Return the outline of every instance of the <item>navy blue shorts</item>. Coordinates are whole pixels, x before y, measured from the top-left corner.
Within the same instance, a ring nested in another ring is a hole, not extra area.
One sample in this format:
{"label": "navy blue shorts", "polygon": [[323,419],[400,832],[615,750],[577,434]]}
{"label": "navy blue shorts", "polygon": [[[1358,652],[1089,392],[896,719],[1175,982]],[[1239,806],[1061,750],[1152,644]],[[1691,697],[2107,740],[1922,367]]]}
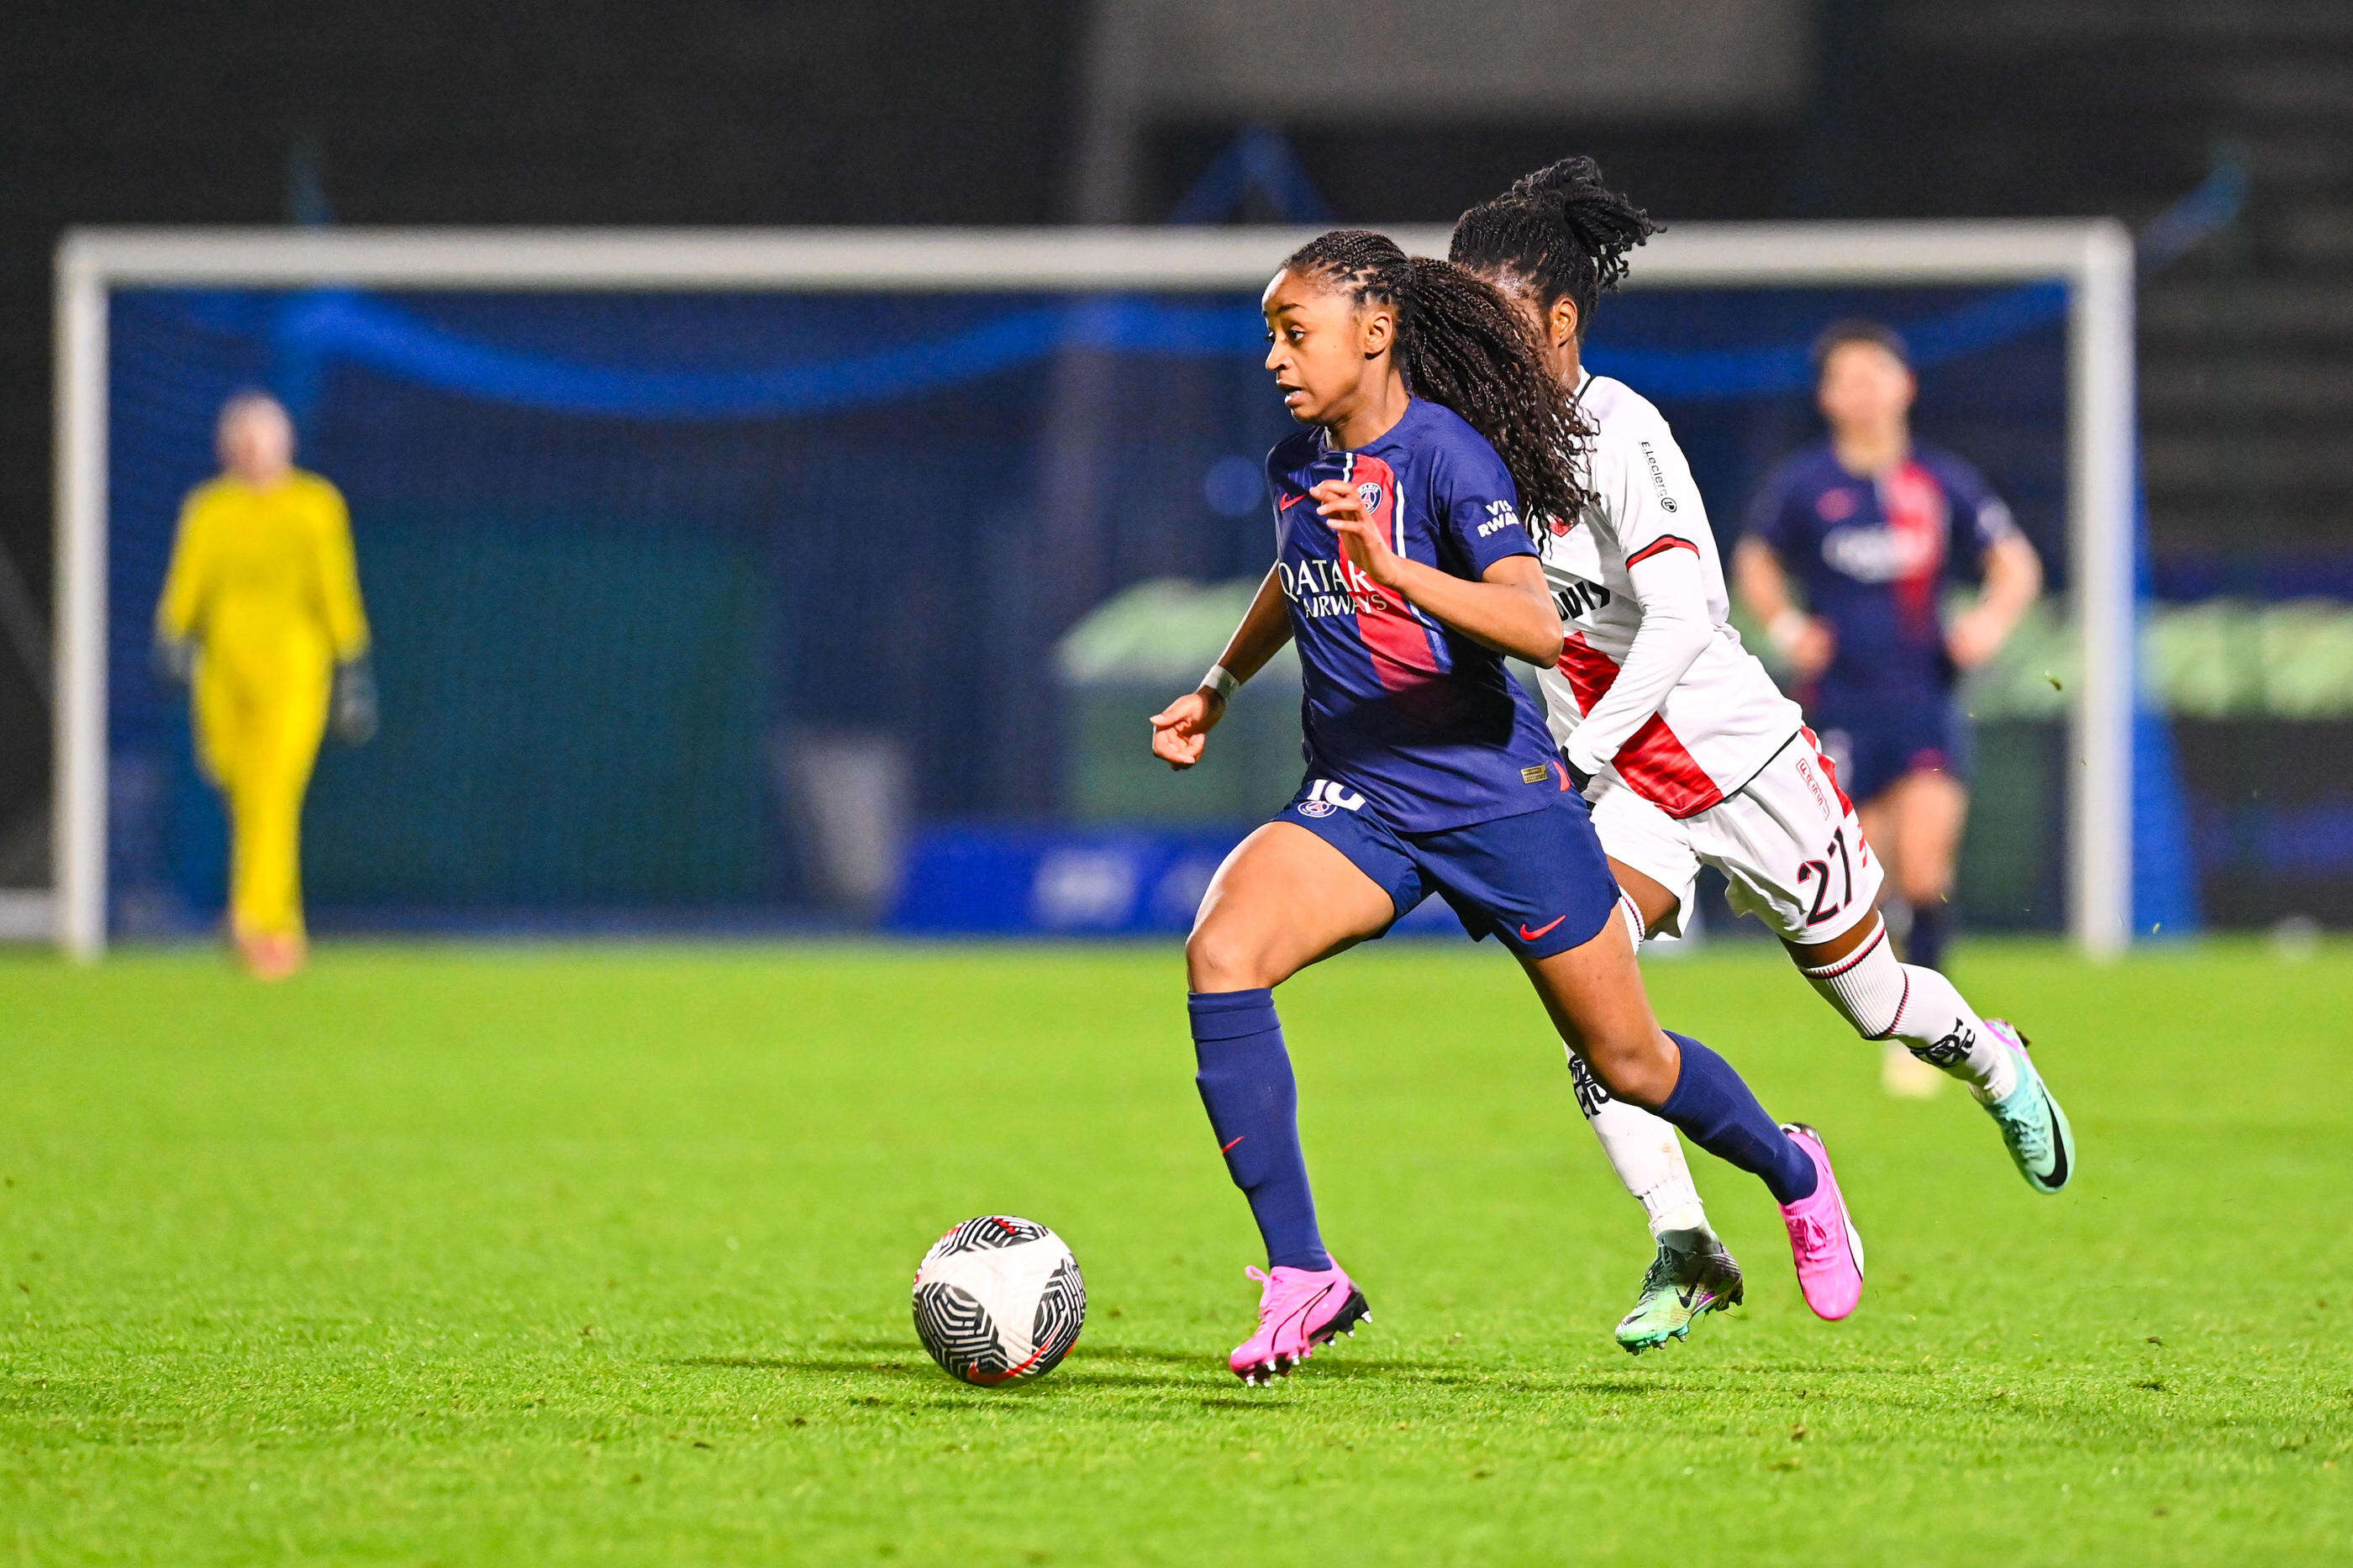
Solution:
{"label": "navy blue shorts", "polygon": [[1304,827],[1341,851],[1388,894],[1400,919],[1434,892],[1448,903],[1474,940],[1493,934],[1519,956],[1542,959],[1581,946],[1600,931],[1614,911],[1620,895],[1582,797],[1572,791],[1558,792],[1535,811],[1436,832],[1405,833],[1393,828],[1360,794],[1323,779],[1311,777],[1276,819]]}
{"label": "navy blue shorts", "polygon": [[1968,723],[1955,699],[1938,693],[1913,700],[1887,700],[1822,701],[1808,713],[1809,724],[1817,731],[1824,752],[1835,763],[1845,794],[1859,805],[1870,802],[1912,772],[1942,771],[1966,784],[1973,775],[1973,752]]}

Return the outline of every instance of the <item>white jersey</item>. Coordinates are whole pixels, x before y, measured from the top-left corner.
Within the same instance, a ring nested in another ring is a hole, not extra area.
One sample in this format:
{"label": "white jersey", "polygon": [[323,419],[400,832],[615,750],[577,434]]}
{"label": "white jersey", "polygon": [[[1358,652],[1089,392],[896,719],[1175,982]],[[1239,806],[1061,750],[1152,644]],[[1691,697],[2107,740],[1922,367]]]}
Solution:
{"label": "white jersey", "polygon": [[1577,400],[1596,432],[1588,458],[1588,483],[1596,500],[1572,527],[1552,521],[1541,548],[1541,561],[1567,633],[1563,657],[1541,679],[1551,731],[1574,764],[1589,774],[1609,770],[1632,790],[1678,820],[1715,807],[1754,778],[1803,725],[1802,715],[1729,625],[1729,599],[1718,550],[1685,459],[1658,408],[1620,382],[1588,374],[1580,383]]}

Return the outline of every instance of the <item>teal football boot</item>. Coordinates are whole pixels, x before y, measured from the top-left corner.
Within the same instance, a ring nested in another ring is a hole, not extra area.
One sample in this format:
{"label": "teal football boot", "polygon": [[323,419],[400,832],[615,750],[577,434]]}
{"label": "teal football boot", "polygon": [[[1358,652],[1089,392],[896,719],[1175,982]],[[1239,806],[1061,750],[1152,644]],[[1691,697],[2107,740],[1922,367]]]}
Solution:
{"label": "teal football boot", "polygon": [[2055,1194],[2068,1184],[2076,1171],[2076,1148],[2067,1117],[2049,1090],[2028,1052],[2026,1038],[2005,1019],[1988,1019],[1985,1026],[2011,1054],[2018,1067],[2019,1082],[2010,1094],[2000,1100],[1985,1102],[1985,1108],[1999,1126],[2010,1156],[2029,1185],[2041,1194]]}

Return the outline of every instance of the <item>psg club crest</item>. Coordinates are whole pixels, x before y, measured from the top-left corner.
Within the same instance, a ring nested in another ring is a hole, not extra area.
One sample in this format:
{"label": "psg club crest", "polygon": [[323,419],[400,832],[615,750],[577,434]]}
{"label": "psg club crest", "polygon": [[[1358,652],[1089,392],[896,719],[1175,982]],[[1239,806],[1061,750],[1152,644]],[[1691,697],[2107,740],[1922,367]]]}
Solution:
{"label": "psg club crest", "polygon": [[1370,516],[1377,513],[1383,500],[1382,487],[1377,482],[1366,481],[1357,486],[1357,494],[1365,512]]}
{"label": "psg club crest", "polygon": [[1361,793],[1351,790],[1334,781],[1320,778],[1311,781],[1303,797],[1291,807],[1303,816],[1320,818],[1330,815],[1336,810],[1360,811],[1366,804],[1366,798]]}

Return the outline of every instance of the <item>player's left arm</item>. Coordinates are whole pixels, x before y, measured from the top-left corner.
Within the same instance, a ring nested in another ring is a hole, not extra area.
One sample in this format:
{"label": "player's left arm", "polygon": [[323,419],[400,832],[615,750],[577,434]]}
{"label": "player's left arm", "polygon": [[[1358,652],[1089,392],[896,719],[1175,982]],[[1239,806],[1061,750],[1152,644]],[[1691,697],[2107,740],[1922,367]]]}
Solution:
{"label": "player's left arm", "polygon": [[369,650],[370,632],[360,591],[347,507],[334,486],[321,479],[318,488],[312,535],[321,611],[332,647],[339,664],[364,658]]}
{"label": "player's left arm", "polygon": [[1597,482],[1616,491],[1616,528],[1641,615],[1638,629],[1618,677],[1570,737],[1563,758],[1582,788],[1658,710],[1705,647],[1714,626],[1698,540],[1708,527],[1704,508],[1682,452],[1662,426],[1654,434],[1612,454],[1611,471],[1601,471],[1603,454],[1597,453]]}
{"label": "player's left arm", "polygon": [[338,738],[355,745],[371,738],[377,728],[378,708],[375,684],[368,657],[372,637],[360,594],[347,509],[341,495],[331,483],[320,479],[312,531],[321,613],[336,663],[330,717]]}
{"label": "player's left arm", "polygon": [[164,589],[156,610],[154,661],[158,669],[167,677],[185,683],[193,678],[201,613],[210,568],[207,547],[212,531],[206,521],[209,509],[202,489],[192,493],[184,506],[176,531]]}
{"label": "player's left arm", "polygon": [[1957,510],[1966,516],[1970,535],[1979,550],[1982,570],[1982,589],[1974,605],[1955,618],[1947,630],[1947,650],[1956,667],[1968,670],[1984,663],[1998,652],[2041,595],[2043,577],[2039,553],[2013,522],[2007,507],[1973,475],[1967,475],[1967,486],[1953,497]]}

